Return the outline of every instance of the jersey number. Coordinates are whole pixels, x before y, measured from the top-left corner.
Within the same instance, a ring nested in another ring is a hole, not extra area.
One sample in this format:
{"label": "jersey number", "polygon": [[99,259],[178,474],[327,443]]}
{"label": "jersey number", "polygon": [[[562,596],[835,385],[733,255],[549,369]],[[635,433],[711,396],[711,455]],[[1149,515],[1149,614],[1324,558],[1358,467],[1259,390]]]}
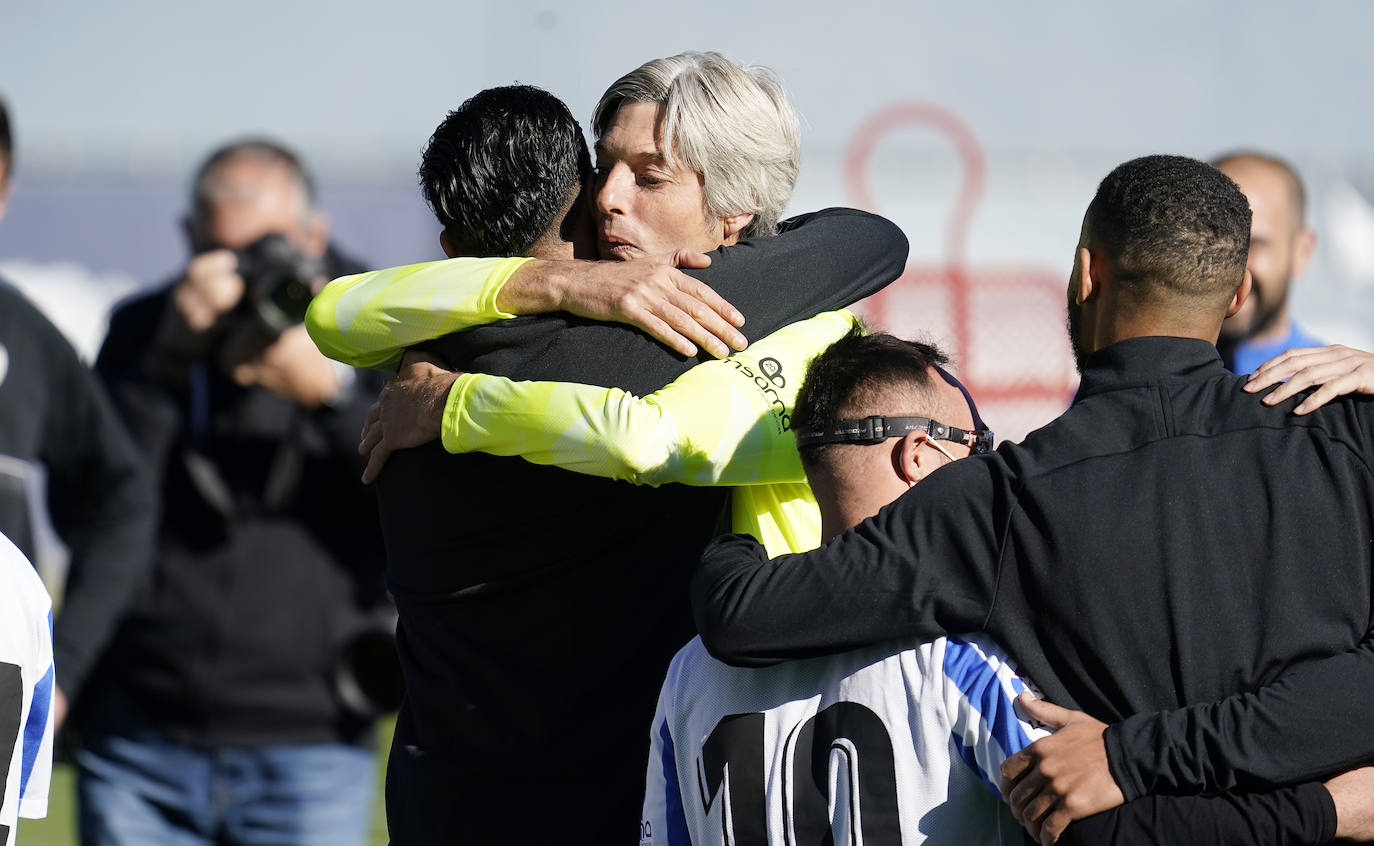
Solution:
{"label": "jersey number", "polygon": [[[838,701],[793,729],[786,740],[784,762],[791,772],[791,780],[785,780],[783,803],[788,842],[800,846],[833,846],[834,840],[829,813],[829,760],[837,750],[845,759],[839,777],[848,783],[850,815],[848,831],[861,833],[865,846],[884,846],[901,844],[893,748],[887,729],[875,712],[859,704]],[[698,763],[699,788],[707,814],[722,795],[728,797],[722,814],[725,842],[740,846],[764,846],[768,843],[764,751],[764,713],[730,715],[722,719],[703,743]]]}

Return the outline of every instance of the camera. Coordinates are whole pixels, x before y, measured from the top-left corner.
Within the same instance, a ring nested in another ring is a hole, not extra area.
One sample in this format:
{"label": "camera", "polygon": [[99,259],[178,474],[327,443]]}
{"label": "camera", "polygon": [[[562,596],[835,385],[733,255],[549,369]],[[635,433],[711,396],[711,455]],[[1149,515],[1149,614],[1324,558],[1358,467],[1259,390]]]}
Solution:
{"label": "camera", "polygon": [[307,308],[313,296],[312,285],[325,271],[324,260],[304,255],[283,235],[274,233],[236,251],[238,273],[245,282],[243,299],[231,313],[220,358],[223,365],[228,368],[254,357],[271,345],[285,330],[303,322]]}
{"label": "camera", "polygon": [[288,328],[303,321],[312,296],[312,283],[325,272],[322,260],[304,255],[281,234],[269,234],[237,252],[238,272],[245,282],[244,302],[250,315],[273,340]]}

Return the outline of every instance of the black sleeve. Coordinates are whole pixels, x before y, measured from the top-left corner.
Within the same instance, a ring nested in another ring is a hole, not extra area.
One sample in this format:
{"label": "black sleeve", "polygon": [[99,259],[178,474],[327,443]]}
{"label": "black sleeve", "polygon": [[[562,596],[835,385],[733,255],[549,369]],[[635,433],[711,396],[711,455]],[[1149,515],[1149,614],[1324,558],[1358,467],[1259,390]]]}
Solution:
{"label": "black sleeve", "polygon": [[1331,840],[1336,830],[1336,809],[1329,793],[1319,782],[1249,794],[1225,794],[1218,796],[1149,796],[1128,803],[1116,809],[1071,824],[1057,841],[1060,846],[1192,846],[1197,843],[1212,846],[1318,846]]}
{"label": "black sleeve", "polygon": [[728,663],[747,666],[834,653],[894,638],[930,639],[951,632],[976,632],[984,629],[997,584],[999,530],[996,503],[1009,500],[995,492],[1006,484],[995,462],[974,457],[954,463],[906,493],[864,522],[814,551],[769,559],[763,547],[745,535],[720,537],[708,547],[691,585],[697,629],[711,654]]}
{"label": "black sleeve", "polygon": [[844,307],[879,291],[903,274],[908,253],[908,240],[896,225],[881,217],[853,209],[832,208],[784,220],[777,236],[750,240],[714,250],[709,268],[686,271],[709,285],[745,315],[744,333],[753,341],[785,325],[833,309]]}
{"label": "black sleeve", "polygon": [[[743,313],[747,321],[742,329],[749,339],[759,339],[786,325],[848,305],[883,288],[902,274],[907,254],[907,239],[895,225],[881,217],[849,209],[830,209],[787,221],[779,235],[747,241],[713,251],[711,267],[688,271],[708,284]],[[568,381],[622,388],[640,396],[656,390],[707,358],[705,352],[687,359],[636,328],[621,324],[598,322],[558,313],[519,317],[449,334],[422,345],[454,367],[522,380]]]}
{"label": "black sleeve", "polygon": [[1217,792],[1260,785],[1287,784],[1330,775],[1374,760],[1374,716],[1369,705],[1374,687],[1374,633],[1350,651],[1298,665],[1258,690],[1235,695],[1215,703],[1194,705],[1175,711],[1136,714],[1108,728],[1104,736],[1112,774],[1128,800],[1150,793],[1191,793]]}
{"label": "black sleeve", "polygon": [[55,623],[54,652],[58,686],[73,700],[135,592],[143,585],[150,567],[157,514],[155,491],[147,467],[97,379],[57,330],[44,320],[51,396],[38,457],[47,472],[47,505],[55,529],[69,549],[70,558],[60,611]]}

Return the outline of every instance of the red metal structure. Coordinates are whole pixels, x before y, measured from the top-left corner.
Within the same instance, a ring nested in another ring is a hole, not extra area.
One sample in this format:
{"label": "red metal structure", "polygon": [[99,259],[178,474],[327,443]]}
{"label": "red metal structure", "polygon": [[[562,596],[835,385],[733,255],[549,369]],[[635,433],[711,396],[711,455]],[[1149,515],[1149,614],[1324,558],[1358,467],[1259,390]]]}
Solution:
{"label": "red metal structure", "polygon": [[1065,276],[1038,266],[970,267],[966,260],[969,227],[986,185],[986,167],[981,145],[967,124],[949,110],[935,104],[911,102],[892,105],[875,114],[857,129],[844,161],[846,183],[855,206],[877,212],[880,206],[869,187],[868,170],[876,149],[895,132],[915,128],[933,131],[950,141],[962,165],[963,179],[948,217],[943,265],[909,264],[903,276],[889,288],[860,304],[860,310],[872,324],[906,336],[928,335],[939,339],[952,355],[959,373],[979,402],[984,414],[1000,435],[1018,438],[1057,415],[1069,402],[1077,381],[1064,332]]}

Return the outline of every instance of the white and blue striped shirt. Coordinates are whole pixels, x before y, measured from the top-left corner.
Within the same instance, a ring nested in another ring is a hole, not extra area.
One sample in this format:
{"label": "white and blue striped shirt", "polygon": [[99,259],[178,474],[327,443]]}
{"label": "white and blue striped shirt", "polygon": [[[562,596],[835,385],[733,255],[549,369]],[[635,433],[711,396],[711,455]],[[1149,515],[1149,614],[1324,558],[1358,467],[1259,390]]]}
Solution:
{"label": "white and blue striped shirt", "polygon": [[51,707],[54,685],[51,601],[38,575],[23,554],[6,538],[0,534],[0,761],[8,764],[0,802],[0,842],[13,846],[18,817],[40,818],[46,815],[54,733]]}
{"label": "white and blue striped shirt", "polygon": [[777,846],[820,841],[827,829],[837,844],[1022,844],[1023,838],[995,788],[1001,761],[1046,733],[1019,717],[1013,700],[1026,687],[1000,650],[984,639],[949,637],[911,647],[909,642],[874,646],[838,655],[756,669],[732,668],[710,657],[698,638],[682,649],[669,667],[654,720],[640,843],[644,846],[719,844]]}

